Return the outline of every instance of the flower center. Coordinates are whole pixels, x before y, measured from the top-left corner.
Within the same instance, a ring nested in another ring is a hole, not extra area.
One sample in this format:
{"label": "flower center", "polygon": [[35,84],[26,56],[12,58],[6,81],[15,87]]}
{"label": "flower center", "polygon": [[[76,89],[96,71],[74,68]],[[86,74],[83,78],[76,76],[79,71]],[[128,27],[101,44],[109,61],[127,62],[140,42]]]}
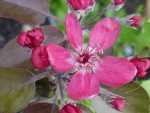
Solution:
{"label": "flower center", "polygon": [[82,53],[84,54],[80,54],[77,60],[78,62],[84,64],[88,63],[89,60],[91,55],[90,55],[87,53]]}
{"label": "flower center", "polygon": [[76,58],[77,63],[76,64],[77,70],[89,72],[94,72],[97,66],[98,61],[97,52],[93,49],[87,48],[83,50],[82,50]]}

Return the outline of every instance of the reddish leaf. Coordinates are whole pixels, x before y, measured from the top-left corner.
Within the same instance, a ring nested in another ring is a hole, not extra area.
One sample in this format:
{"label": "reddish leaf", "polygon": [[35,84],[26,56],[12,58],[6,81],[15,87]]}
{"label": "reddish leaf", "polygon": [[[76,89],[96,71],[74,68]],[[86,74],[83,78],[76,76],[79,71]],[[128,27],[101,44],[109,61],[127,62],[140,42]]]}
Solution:
{"label": "reddish leaf", "polygon": [[56,27],[52,26],[44,26],[43,29],[44,27],[44,31],[47,37],[47,38],[44,43],[47,44],[51,42],[52,43],[54,43],[59,44],[64,42],[65,40],[63,33],[58,29]]}
{"label": "reddish leaf", "polygon": [[56,19],[56,18],[49,14],[48,1],[49,0],[1,0],[0,3],[0,17],[11,18],[19,21],[24,23],[33,24],[40,24],[44,22],[45,18],[45,16],[49,16],[51,18]]}
{"label": "reddish leaf", "polygon": [[[53,104],[47,103],[33,103],[31,104],[25,109],[23,113],[54,113],[59,113],[58,108],[59,107]],[[52,112],[52,109],[54,109],[54,111]]]}
{"label": "reddish leaf", "polygon": [[2,50],[0,52],[0,66],[3,67],[11,67],[15,65],[19,64],[25,61],[30,58],[31,51],[29,49],[23,48],[16,43],[16,39],[14,39],[7,43],[3,49],[2,47]]}

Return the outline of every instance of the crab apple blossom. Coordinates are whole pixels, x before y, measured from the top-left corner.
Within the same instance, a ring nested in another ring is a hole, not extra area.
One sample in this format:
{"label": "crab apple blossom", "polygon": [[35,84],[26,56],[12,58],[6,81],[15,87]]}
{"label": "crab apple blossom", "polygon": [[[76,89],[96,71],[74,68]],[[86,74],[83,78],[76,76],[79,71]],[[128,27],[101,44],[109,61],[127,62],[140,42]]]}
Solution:
{"label": "crab apple blossom", "polygon": [[137,70],[137,76],[141,78],[145,77],[147,73],[147,70],[150,69],[150,60],[147,58],[140,58],[136,57],[130,60],[130,62],[134,64],[136,66]]}
{"label": "crab apple blossom", "polygon": [[123,111],[125,107],[126,103],[125,99],[122,97],[115,97],[117,98],[113,98],[113,100],[111,102],[112,107],[119,111]]}
{"label": "crab apple blossom", "polygon": [[82,113],[79,107],[76,106],[72,104],[66,104],[60,111],[59,113]]}
{"label": "crab apple blossom", "polygon": [[82,30],[80,26],[80,22],[77,20],[76,16],[72,13],[71,13],[67,15],[65,22],[65,26],[67,34],[67,37],[71,45],[71,47],[75,50],[68,50],[58,45],[54,44],[50,44],[47,46],[48,56],[52,66],[56,71],[61,72],[67,72],[71,70],[74,70],[74,74],[71,78],[67,86],[67,92],[69,97],[75,100],[79,100],[84,99],[91,98],[95,96],[99,93],[99,88],[100,84],[101,84],[112,87],[119,87],[132,81],[136,74],[136,67],[125,58],[119,58],[111,56],[102,57],[101,58],[99,54],[103,52],[102,51],[112,47],[112,46],[118,38],[120,30],[120,25],[118,21],[116,19],[112,18],[105,18],[98,22],[92,30],[91,29],[89,42],[87,47],[84,46],[83,41],[83,37]]}
{"label": "crab apple blossom", "polygon": [[95,1],[96,0],[68,0],[69,5],[75,10],[82,10],[86,9],[91,6],[94,5]]}
{"label": "crab apple blossom", "polygon": [[36,48],[36,47],[40,46],[40,45],[43,41],[45,37],[44,36],[43,30],[40,28],[35,28],[29,31],[20,33],[20,35],[19,35],[17,40],[18,44],[24,47],[32,48]]}
{"label": "crab apple blossom", "polygon": [[127,20],[128,24],[133,27],[138,28],[141,26],[142,21],[142,17],[138,15],[132,15],[128,17]]}
{"label": "crab apple blossom", "polygon": [[50,64],[48,58],[48,54],[46,48],[46,46],[42,45],[36,48],[32,49],[32,65],[36,68],[40,70],[43,70],[47,68]]}

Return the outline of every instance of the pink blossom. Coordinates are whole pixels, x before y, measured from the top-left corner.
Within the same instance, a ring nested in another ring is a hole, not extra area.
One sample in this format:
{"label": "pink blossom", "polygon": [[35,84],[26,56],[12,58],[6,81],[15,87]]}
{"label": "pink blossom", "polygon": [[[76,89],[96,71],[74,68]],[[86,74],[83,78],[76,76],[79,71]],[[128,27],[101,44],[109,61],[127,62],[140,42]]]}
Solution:
{"label": "pink blossom", "polygon": [[59,113],[82,113],[79,107],[76,106],[72,104],[66,104],[60,111]]}
{"label": "pink blossom", "polygon": [[116,110],[123,111],[125,107],[126,103],[125,99],[121,97],[117,97],[113,99],[111,103],[112,107],[116,109]]}
{"label": "pink blossom", "polygon": [[91,98],[95,96],[99,93],[99,88],[100,84],[106,85],[112,87],[119,87],[131,81],[132,81],[136,74],[136,67],[125,58],[117,58],[112,56],[102,57],[98,54],[102,53],[102,51],[112,47],[112,46],[118,38],[120,30],[120,25],[118,21],[112,18],[107,18],[103,19],[97,23],[90,33],[90,37],[89,42],[87,47],[84,47],[83,40],[83,36],[79,21],[77,19],[74,14],[71,13],[67,15],[66,20],[66,29],[68,41],[70,42],[71,46],[74,50],[75,51],[69,50],[68,50],[58,45],[53,44],[49,44],[47,48],[49,59],[53,68],[57,71],[62,72],[67,72],[70,70],[74,70],[75,72],[73,76],[71,78],[69,83],[68,84],[67,88],[68,96],[72,98],[73,99],[78,100],[87,98]]}
{"label": "pink blossom", "polygon": [[31,30],[26,32],[23,32],[19,35],[17,40],[18,44],[19,44],[24,47],[33,48],[40,46],[40,45],[44,39],[44,37],[45,39],[44,34],[41,28],[35,28]]}
{"label": "pink blossom", "polygon": [[46,48],[47,47],[42,45],[38,47],[33,49],[32,52],[32,65],[36,68],[40,70],[42,70],[46,69],[49,65],[50,64],[48,58],[48,54]]}
{"label": "pink blossom", "polygon": [[146,58],[140,58],[136,57],[130,60],[130,62],[131,62],[136,66],[137,70],[137,76],[141,78],[145,77],[147,73],[147,70],[150,69],[150,60]]}
{"label": "pink blossom", "polygon": [[142,17],[138,15],[131,15],[133,16],[129,16],[129,18],[127,20],[130,26],[137,28],[141,26],[142,21]]}
{"label": "pink blossom", "polygon": [[125,3],[125,0],[113,0],[113,2],[115,6],[122,5]]}
{"label": "pink blossom", "polygon": [[95,0],[68,0],[69,5],[75,10],[82,10],[87,8],[91,6],[95,3]]}

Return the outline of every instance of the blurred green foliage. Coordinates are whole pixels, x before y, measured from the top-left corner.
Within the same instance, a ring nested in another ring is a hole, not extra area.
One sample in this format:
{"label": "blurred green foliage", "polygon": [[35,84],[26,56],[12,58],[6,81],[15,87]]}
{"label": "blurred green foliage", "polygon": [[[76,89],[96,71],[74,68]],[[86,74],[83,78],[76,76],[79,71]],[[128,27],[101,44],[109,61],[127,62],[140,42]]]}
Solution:
{"label": "blurred green foliage", "polygon": [[113,49],[113,53],[118,56],[134,56],[149,57],[150,55],[150,31],[149,33],[150,26],[150,22],[146,21],[145,21],[142,27],[140,28],[142,29],[134,29],[130,27],[123,25],[122,28],[120,38],[119,38],[117,43],[114,47]]}
{"label": "blurred green foliage", "polygon": [[67,13],[67,8],[68,10],[67,5],[67,4],[66,0],[49,0],[49,8],[53,15],[54,14],[56,16],[57,16],[62,19],[64,19],[64,18]]}

